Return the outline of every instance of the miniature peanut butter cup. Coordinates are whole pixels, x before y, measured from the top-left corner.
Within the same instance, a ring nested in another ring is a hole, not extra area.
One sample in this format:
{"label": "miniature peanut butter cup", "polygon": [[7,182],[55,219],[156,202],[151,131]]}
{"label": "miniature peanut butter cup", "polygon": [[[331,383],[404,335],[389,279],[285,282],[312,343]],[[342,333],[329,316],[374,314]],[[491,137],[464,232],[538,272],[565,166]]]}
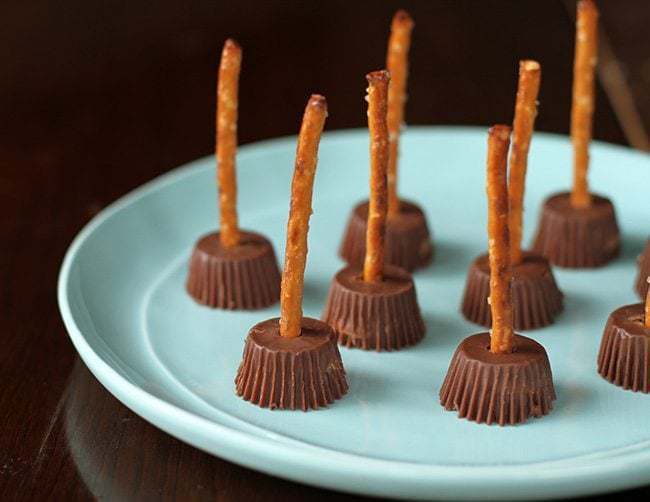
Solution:
{"label": "miniature peanut butter cup", "polygon": [[636,392],[650,393],[650,306],[639,303],[618,308],[610,314],[604,330],[598,356],[598,372],[604,379],[624,389]]}
{"label": "miniature peanut butter cup", "polygon": [[[408,58],[414,21],[406,11],[398,10],[392,20],[386,60],[386,68],[390,75],[386,120],[388,131],[388,156],[387,179],[388,217],[385,232],[385,255],[386,263],[404,268],[410,272],[428,265],[434,256],[430,233],[424,213],[416,204],[399,198],[397,189],[399,146],[400,136],[404,121],[404,110],[407,97]],[[351,213],[338,254],[350,265],[362,267],[366,253],[366,238],[368,214],[368,200],[356,206]]]}
{"label": "miniature peanut butter cup", "polygon": [[587,268],[603,266],[619,254],[620,246],[620,235],[613,204],[606,198],[592,194],[590,204],[583,207],[575,207],[571,202],[570,193],[559,193],[548,198],[544,204],[536,236],[533,245],[533,250],[547,257],[554,265],[570,268]]}
{"label": "miniature peanut butter cup", "polygon": [[648,292],[649,286],[648,280],[650,277],[650,239],[649,239],[644,250],[638,258],[638,272],[635,287],[636,291],[641,298],[645,298]]}
{"label": "miniature peanut butter cup", "polygon": [[[553,323],[555,318],[563,309],[563,295],[556,283],[548,260],[537,254],[523,251],[522,261],[512,266],[512,288],[514,328],[518,330],[527,330],[540,328]],[[489,259],[487,255],[482,255],[474,260],[469,269],[462,306],[462,313],[469,320],[477,324],[487,327],[491,327],[492,321],[490,307],[488,302],[490,287],[490,276]]]}
{"label": "miniature peanut butter cup", "polygon": [[490,351],[490,334],[486,332],[473,335],[463,340],[453,356],[447,374],[440,391],[440,402],[447,411],[458,411],[458,417],[484,424],[513,425],[524,422],[531,417],[540,417],[549,413],[556,398],[550,365],[545,349],[538,343],[530,338],[515,334],[513,340],[513,352],[495,354]]}
{"label": "miniature peanut butter cup", "polygon": [[[433,247],[425,215],[417,205],[401,199],[398,213],[389,216],[386,224],[385,247],[385,257],[386,263],[401,267],[408,271],[412,271],[427,266],[433,258]],[[365,257],[366,247],[366,235],[369,203],[366,201],[359,204],[354,208],[347,225],[341,245],[339,253],[342,258],[351,265],[362,266]]]}
{"label": "miniature peanut butter cup", "polygon": [[334,340],[334,334],[331,327],[318,320],[302,317],[299,337],[291,338],[281,336],[279,318],[270,319],[259,323],[251,328],[246,340],[241,364],[236,377],[236,393],[244,399],[263,408],[299,410],[305,411],[324,407],[341,398],[349,390],[339,350]]}
{"label": "miniature peanut butter cup", "polygon": [[236,204],[237,196],[235,167],[237,144],[237,123],[238,85],[242,52],[240,46],[229,38],[224,44],[220,64],[217,89],[217,117],[216,124],[217,138],[216,151],[220,214],[220,231],[205,235],[199,239],[194,248],[190,261],[186,289],[192,298],[199,303],[213,308],[250,310],[265,308],[278,301],[280,290],[280,274],[271,242],[259,234],[244,231],[239,228]]}
{"label": "miniature peanut butter cup", "polygon": [[506,177],[510,127],[503,125],[495,125],[489,131],[487,165],[488,225],[489,282],[489,291],[492,326],[491,332],[472,335],[462,341],[452,357],[449,368],[439,393],[440,404],[447,410],[458,411],[458,417],[479,423],[506,425],[512,425],[524,422],[531,417],[540,417],[549,413],[556,397],[549,360],[544,348],[532,339],[516,334],[513,328],[512,273],[508,185]]}
{"label": "miniature peanut butter cup", "polygon": [[190,260],[189,271],[186,287],[188,292],[198,303],[212,307],[224,309],[241,309],[248,310],[265,308],[278,301],[280,292],[280,276],[274,251],[269,241],[257,233],[240,231],[240,243],[232,248],[223,246],[218,232],[208,234],[200,238],[195,247]]}
{"label": "miniature peanut butter cup", "polygon": [[312,95],[307,103],[298,140],[294,172],[291,189],[291,198],[285,250],[285,262],[281,285],[281,317],[257,323],[250,331],[246,339],[242,359],[235,380],[235,392],[244,399],[263,408],[297,410],[307,411],[324,407],[342,397],[348,390],[345,372],[334,333],[330,326],[320,321],[303,316],[302,307],[309,221],[312,210],[312,194],[317,161],[318,146],[327,114],[327,104],[324,96]]}
{"label": "miniature peanut butter cup", "polygon": [[[521,250],[521,243],[523,216],[523,205],[527,160],[535,119],[541,69],[537,61],[525,60],[520,62],[519,80],[515,111],[512,146],[510,156],[508,191],[509,208],[508,212],[509,248],[512,276],[512,296],[514,323],[514,329],[523,330],[539,328],[551,324],[563,308],[563,296],[556,283],[548,260],[538,254]],[[481,255],[473,261],[469,269],[461,309],[463,314],[468,320],[487,327],[493,325],[489,302],[490,286],[490,265],[488,255]]]}
{"label": "miniature peanut butter cup", "polygon": [[603,266],[618,255],[620,244],[619,230],[613,205],[607,198],[590,193],[588,183],[589,149],[592,133],[595,104],[595,70],[597,59],[598,10],[593,0],[580,0],[577,6],[571,121],[571,140],[573,147],[573,185],[570,193],[558,193],[547,199],[544,203],[532,249],[548,258],[553,265],[570,268],[589,268]]}
{"label": "miniature peanut butter cup", "polygon": [[340,344],[347,347],[367,350],[388,351],[395,350],[418,343],[425,335],[425,326],[419,310],[414,283],[410,274],[400,268],[385,265],[382,281],[369,283],[363,280],[363,271],[357,267],[347,267],[339,271],[333,279],[327,303],[321,318],[333,328]]}
{"label": "miniature peanut butter cup", "polygon": [[360,348],[365,350],[388,351],[396,350],[419,342],[425,334],[425,326],[420,314],[413,280],[409,272],[402,268],[386,264],[385,256],[386,232],[388,210],[387,203],[388,130],[386,118],[387,96],[390,78],[388,72],[384,70],[368,73],[368,122],[371,144],[370,198],[364,210],[367,222],[364,226],[364,238],[365,242],[362,268],[353,264],[338,272],[332,281],[326,305],[321,318],[333,328],[340,344],[352,348]]}

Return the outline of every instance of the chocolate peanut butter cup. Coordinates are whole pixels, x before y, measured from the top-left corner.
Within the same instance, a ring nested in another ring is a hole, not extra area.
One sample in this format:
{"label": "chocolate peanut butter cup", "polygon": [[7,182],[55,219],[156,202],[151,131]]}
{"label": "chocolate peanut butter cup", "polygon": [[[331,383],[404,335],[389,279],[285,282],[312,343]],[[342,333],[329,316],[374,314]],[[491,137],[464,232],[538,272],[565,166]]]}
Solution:
{"label": "chocolate peanut butter cup", "polygon": [[595,76],[598,48],[598,9],[592,0],[581,0],[577,4],[571,119],[571,141],[573,153],[573,182],[570,193],[559,193],[551,196],[544,202],[536,235],[532,249],[548,258],[553,265],[570,268],[589,268],[603,266],[619,254],[620,244],[619,230],[613,204],[609,199],[592,193],[589,188],[588,177],[590,159],[589,148],[592,137],[595,102]]}
{"label": "chocolate peanut butter cup", "polygon": [[[514,246],[516,256],[513,261],[512,244],[519,244],[518,237],[511,241],[511,227],[519,235],[520,225],[512,223],[512,206],[509,202],[513,186],[507,182],[507,156],[510,145],[510,126],[498,124],[488,131],[487,168],[488,232],[488,258],[480,257],[473,263],[468,283],[480,283],[487,289],[477,292],[473,301],[482,304],[488,295],[492,331],[469,336],[460,343],[452,357],[446,376],[439,393],[440,404],[447,410],[458,411],[458,417],[479,423],[509,425],[523,423],[531,417],[540,417],[549,413],[556,397],[549,360],[545,349],[536,341],[515,333],[514,322],[516,310],[513,289],[514,267],[520,266],[522,276],[539,274],[541,265],[530,253],[522,252],[518,245]],[[520,65],[520,73],[527,69],[524,65]],[[520,92],[523,79],[520,74]],[[512,148],[517,149],[516,138]],[[529,98],[534,105],[534,95]],[[521,107],[529,111],[531,107]]]}
{"label": "chocolate peanut butter cup", "polygon": [[624,389],[636,392],[650,393],[650,328],[644,324],[644,304],[640,303],[618,308],[610,314],[604,330],[598,356],[598,372],[604,379]]}
{"label": "chocolate peanut butter cup", "polygon": [[635,286],[635,290],[642,299],[645,299],[649,288],[648,279],[650,276],[650,240],[648,240],[645,249],[638,258],[638,271]]}
{"label": "chocolate peanut butter cup", "polygon": [[554,265],[570,268],[585,268],[602,266],[618,256],[620,248],[620,237],[614,207],[609,199],[596,195],[591,195],[591,204],[585,207],[574,207],[571,202],[569,193],[559,193],[548,198],[544,203],[536,236],[533,243],[532,250],[546,257]]}
{"label": "chocolate peanut butter cup", "polygon": [[348,387],[339,350],[331,327],[321,321],[309,318],[303,318],[300,336],[293,338],[280,336],[279,318],[273,318],[259,323],[251,328],[245,343],[242,360],[235,381],[236,393],[244,399],[263,408],[278,409],[303,410],[317,409],[327,406],[347,393]]}
{"label": "chocolate peanut butter cup", "polygon": [[459,417],[480,423],[506,425],[513,425],[524,422],[531,417],[540,417],[549,413],[556,398],[550,365],[545,349],[536,341],[520,335],[514,335],[512,352],[508,353],[495,354],[490,351],[490,334],[486,332],[470,336],[462,341],[452,358],[447,374],[439,393],[441,405],[447,410],[457,411]]}
{"label": "chocolate peanut butter cup", "polygon": [[242,359],[235,380],[235,392],[245,400],[264,408],[308,411],[324,407],[343,396],[348,390],[344,368],[332,328],[321,321],[304,317],[302,306],[304,287],[304,275],[308,250],[307,243],[319,143],[327,115],[327,103],[324,96],[314,94],[310,97],[304,112],[297,145],[286,237],[284,269],[281,284],[281,317],[260,322],[251,328],[245,342]]}
{"label": "chocolate peanut butter cup", "polygon": [[[512,295],[514,328],[518,330],[527,330],[540,328],[553,323],[556,317],[563,309],[563,295],[558,287],[547,259],[535,253],[529,252],[522,252],[522,261],[512,266]],[[488,301],[490,292],[490,270],[488,254],[484,254],[475,259],[469,269],[461,310],[464,316],[469,320],[477,324],[491,328],[492,322],[490,306]]]}
{"label": "chocolate peanut butter cup", "polygon": [[280,275],[274,251],[269,241],[259,234],[241,231],[241,239],[239,245],[232,247],[223,247],[218,232],[208,234],[200,238],[195,247],[191,256],[186,287],[187,291],[198,303],[214,308],[251,310],[264,308],[278,302],[280,293]]}
{"label": "chocolate peanut butter cup", "polygon": [[365,350],[388,351],[396,350],[418,343],[425,335],[425,326],[420,313],[414,283],[409,273],[395,266],[385,266],[383,278],[381,282],[368,282],[363,280],[363,273],[360,268],[350,266],[339,271],[333,279],[322,319],[333,328],[340,344],[352,348],[360,348]]}
{"label": "chocolate peanut butter cup", "polygon": [[239,227],[237,207],[236,158],[237,149],[238,91],[242,54],[242,49],[234,39],[227,39],[223,47],[219,67],[217,87],[216,136],[215,154],[217,163],[217,177],[219,209],[219,231],[202,236],[195,245],[190,260],[186,288],[190,296],[199,303],[213,308],[250,310],[265,308],[279,300],[280,288],[280,274],[271,242],[259,234],[243,231]]}
{"label": "chocolate peanut butter cup", "polygon": [[[322,319],[333,327],[340,344],[365,350],[392,351],[417,343],[424,336],[425,330],[417,302],[414,282],[406,269],[390,264],[391,258],[415,266],[414,256],[409,254],[408,245],[417,242],[424,254],[429,254],[428,231],[414,240],[413,231],[426,225],[422,212],[413,205],[402,205],[400,211],[391,217],[389,210],[391,197],[388,179],[389,149],[389,135],[386,113],[390,75],[386,70],[368,73],[368,124],[371,147],[370,161],[369,202],[355,207],[341,251],[344,256],[348,252],[354,263],[338,272],[332,281]],[[392,256],[389,236],[392,236]],[[398,201],[393,192],[393,201]]]}
{"label": "chocolate peanut butter cup", "polygon": [[[412,271],[427,266],[433,258],[433,246],[425,215],[421,209],[414,203],[401,200],[399,212],[388,217],[386,225],[385,240],[385,257],[386,263],[401,267],[408,271]],[[366,201],[359,204],[354,208],[347,225],[339,252],[341,257],[350,265],[363,266],[366,249],[366,239],[368,212],[369,203]]]}

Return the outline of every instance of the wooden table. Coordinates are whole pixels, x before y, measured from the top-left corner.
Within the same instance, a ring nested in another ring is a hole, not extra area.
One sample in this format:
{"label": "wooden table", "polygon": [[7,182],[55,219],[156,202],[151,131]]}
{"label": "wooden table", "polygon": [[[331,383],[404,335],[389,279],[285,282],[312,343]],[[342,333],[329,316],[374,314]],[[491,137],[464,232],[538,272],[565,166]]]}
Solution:
{"label": "wooden table", "polygon": [[[215,66],[223,39],[232,34],[244,47],[241,99],[240,142],[296,133],[302,108],[310,92],[322,92],[330,101],[329,129],[365,125],[364,73],[383,65],[386,29],[393,11],[402,5],[410,10],[417,21],[413,51],[408,122],[419,124],[486,124],[511,120],[518,59],[530,56],[543,62],[543,79],[538,129],[567,133],[570,102],[573,26],[563,2],[453,1],[388,3],[332,1],[320,6],[258,1],[216,2],[211,1],[105,2],[72,0],[16,3],[1,7],[3,78],[0,83],[0,313],[2,339],[0,355],[0,500],[209,500],[348,500],[352,497],[287,482],[245,469],[205,454],[166,435],[125,408],[99,384],[80,361],[66,335],[56,304],[56,278],[63,255],[74,234],[101,208],[138,185],[185,162],[212,152]],[[627,142],[605,95],[598,91],[595,136],[619,144]],[[648,497],[650,490],[641,488],[628,495]]]}

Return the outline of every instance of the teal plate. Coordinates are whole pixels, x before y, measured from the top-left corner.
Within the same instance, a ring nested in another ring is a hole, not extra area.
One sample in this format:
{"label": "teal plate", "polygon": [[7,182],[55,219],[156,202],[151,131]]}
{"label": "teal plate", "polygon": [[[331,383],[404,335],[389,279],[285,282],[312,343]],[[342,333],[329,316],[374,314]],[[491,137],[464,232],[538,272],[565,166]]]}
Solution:
{"label": "teal plate", "polygon": [[[235,397],[233,381],[248,329],[258,321],[278,315],[278,306],[255,312],[218,312],[195,304],[183,290],[188,260],[195,239],[218,226],[213,158],[204,158],[156,179],[109,206],[82,230],[69,249],[60,272],[58,294],[63,319],[79,355],[105,387],[131,409],[166,432],[209,453],[264,472],[305,483],[362,494],[425,499],[539,499],[610,491],[650,483],[650,396],[621,390],[600,378],[594,368],[601,335],[608,313],[618,306],[638,301],[632,292],[636,257],[648,235],[650,158],[629,149],[595,142],[592,147],[591,184],[614,200],[624,237],[622,257],[604,268],[586,271],[556,270],[556,277],[566,296],[566,310],[551,327],[528,333],[546,346],[552,365],[558,397],[552,414],[516,427],[478,426],[442,409],[436,397],[452,354],[462,337],[481,330],[458,315],[468,263],[486,249],[485,128],[413,127],[403,135],[400,191],[424,207],[434,231],[436,258],[432,266],[416,274],[416,287],[427,326],[427,336],[421,344],[394,354],[341,349],[351,388],[348,395],[328,408],[310,413],[263,410]],[[304,304],[305,315],[319,317],[332,275],[343,266],[336,252],[351,206],[368,193],[368,138],[365,130],[327,133],[322,140],[315,190]],[[285,138],[242,147],[238,159],[242,227],[265,232],[282,257],[296,138]],[[568,138],[539,133],[533,141],[526,195],[525,242],[529,242],[543,197],[570,185],[571,148]]]}

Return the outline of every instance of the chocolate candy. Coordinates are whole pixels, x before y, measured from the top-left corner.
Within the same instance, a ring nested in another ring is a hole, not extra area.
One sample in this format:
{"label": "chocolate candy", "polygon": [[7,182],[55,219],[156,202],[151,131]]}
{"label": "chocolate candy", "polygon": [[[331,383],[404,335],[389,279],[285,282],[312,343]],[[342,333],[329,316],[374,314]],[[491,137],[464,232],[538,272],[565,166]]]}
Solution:
{"label": "chocolate candy", "polygon": [[650,239],[649,239],[644,250],[638,259],[638,273],[635,285],[635,290],[642,299],[645,300],[649,287],[648,278],[650,275]]}
{"label": "chocolate candy", "polygon": [[378,282],[367,282],[363,280],[361,269],[353,266],[347,267],[339,271],[333,279],[322,319],[333,328],[340,344],[349,347],[367,350],[388,351],[396,350],[418,343],[424,336],[426,329],[419,310],[414,283],[410,274],[401,268],[385,265],[383,280]]}
{"label": "chocolate candy", "polygon": [[[410,272],[429,264],[433,256],[433,248],[429,231],[424,213],[417,205],[407,201],[401,201],[400,211],[397,215],[388,217],[385,238],[385,249],[386,263],[398,266]],[[365,257],[366,247],[366,235],[368,212],[368,202],[364,201],[355,207],[350,217],[339,252],[341,257],[350,265],[362,266]]]}
{"label": "chocolate candy", "polygon": [[549,413],[556,397],[550,364],[545,350],[538,342],[520,335],[514,335],[514,349],[512,353],[496,354],[490,352],[490,333],[480,333],[465,338],[458,347],[452,359],[445,379],[439,393],[441,405],[447,410],[457,410],[459,417],[480,423],[506,425],[512,425],[526,421],[530,417],[540,417]]}
{"label": "chocolate candy", "polygon": [[650,328],[644,327],[644,304],[640,303],[618,308],[610,314],[602,338],[598,358],[598,373],[608,381],[627,390],[650,393]]}
{"label": "chocolate candy", "polygon": [[250,310],[268,307],[279,300],[280,292],[280,273],[271,243],[259,234],[241,231],[240,244],[234,247],[226,248],[222,246],[218,232],[205,235],[198,240],[191,256],[186,287],[189,294],[199,303],[213,308]]}
{"label": "chocolate candy", "polygon": [[558,193],[545,200],[542,211],[537,233],[533,243],[532,250],[546,257],[554,265],[571,268],[582,268],[602,266],[617,256],[620,249],[620,236],[614,208],[610,200],[594,194],[591,205],[585,208],[576,208],[571,205],[569,193]]}
{"label": "chocolate candy", "polygon": [[244,399],[263,408],[301,410],[306,411],[327,406],[347,393],[348,386],[339,350],[331,327],[321,321],[309,318],[303,318],[300,336],[292,338],[279,336],[279,317],[258,323],[250,330],[245,343],[242,360],[235,381],[236,393]]}
{"label": "chocolate candy", "polygon": [[[556,283],[548,260],[538,254],[530,252],[523,252],[523,258],[522,262],[512,267],[512,292],[514,328],[518,330],[526,330],[540,328],[553,323],[555,318],[563,309],[563,295]],[[490,271],[488,255],[481,255],[472,262],[469,269],[464,295],[461,308],[463,314],[468,320],[486,327],[491,327],[492,322],[490,306],[488,302],[490,291]]]}

